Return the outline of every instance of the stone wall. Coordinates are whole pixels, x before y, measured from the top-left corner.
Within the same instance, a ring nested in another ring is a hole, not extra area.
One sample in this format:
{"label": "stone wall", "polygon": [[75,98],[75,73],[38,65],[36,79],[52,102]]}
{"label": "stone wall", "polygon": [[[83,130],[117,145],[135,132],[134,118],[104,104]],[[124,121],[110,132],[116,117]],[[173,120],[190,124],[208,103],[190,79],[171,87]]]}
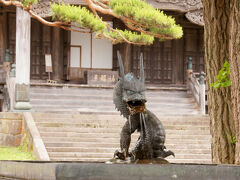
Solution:
{"label": "stone wall", "polygon": [[22,125],[22,115],[17,113],[9,113],[0,112],[0,146],[3,147],[12,146],[16,147],[20,145],[23,134]]}

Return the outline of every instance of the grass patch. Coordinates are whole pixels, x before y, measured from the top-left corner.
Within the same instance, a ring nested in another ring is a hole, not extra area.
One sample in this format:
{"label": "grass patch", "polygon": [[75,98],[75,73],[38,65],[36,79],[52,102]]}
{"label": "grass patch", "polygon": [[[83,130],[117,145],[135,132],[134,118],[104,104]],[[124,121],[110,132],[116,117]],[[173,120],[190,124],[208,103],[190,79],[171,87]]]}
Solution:
{"label": "grass patch", "polygon": [[0,160],[36,160],[36,159],[32,154],[32,153],[24,151],[22,146],[18,146],[20,147],[0,147]]}

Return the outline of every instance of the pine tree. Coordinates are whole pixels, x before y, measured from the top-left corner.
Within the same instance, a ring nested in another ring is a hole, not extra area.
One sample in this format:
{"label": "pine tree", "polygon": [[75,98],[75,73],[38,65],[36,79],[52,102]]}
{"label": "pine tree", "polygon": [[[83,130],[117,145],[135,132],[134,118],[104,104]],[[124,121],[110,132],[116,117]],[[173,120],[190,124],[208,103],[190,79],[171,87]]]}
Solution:
{"label": "pine tree", "polygon": [[[149,45],[153,43],[155,37],[160,40],[177,39],[182,37],[183,33],[181,26],[177,25],[174,18],[163,13],[163,11],[156,9],[142,0],[84,0],[88,4],[88,8],[84,7],[71,5],[52,3],[51,8],[52,21],[51,22],[44,19],[34,13],[31,8],[32,4],[37,4],[38,0],[22,0],[18,1],[6,0],[0,0],[0,2],[6,5],[14,5],[23,8],[34,18],[49,26],[57,26],[67,30],[70,30],[84,33],[88,32],[89,33],[95,32],[95,38],[108,38],[113,44],[125,42],[132,44],[143,45]],[[113,28],[99,16],[99,13],[110,15],[121,20],[126,25],[127,29],[123,30]]]}

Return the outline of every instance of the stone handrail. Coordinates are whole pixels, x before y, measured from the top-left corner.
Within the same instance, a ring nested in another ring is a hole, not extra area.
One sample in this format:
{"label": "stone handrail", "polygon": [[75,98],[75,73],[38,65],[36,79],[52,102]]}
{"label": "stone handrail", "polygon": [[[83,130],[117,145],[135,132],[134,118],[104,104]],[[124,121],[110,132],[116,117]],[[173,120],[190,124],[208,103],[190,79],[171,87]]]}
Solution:
{"label": "stone handrail", "polygon": [[31,113],[29,112],[25,112],[23,113],[24,127],[26,131],[27,131],[30,136],[31,144],[32,142],[33,154],[36,156],[37,160],[45,161],[49,161],[50,159],[45,146],[43,142],[39,132],[36,126],[35,122]]}
{"label": "stone handrail", "polygon": [[192,71],[189,71],[188,74],[188,78],[187,85],[188,83],[188,88],[190,92],[193,96],[200,108],[202,114],[206,114],[206,108],[205,93],[206,89],[205,82],[205,77],[203,72],[201,73],[192,73]]}

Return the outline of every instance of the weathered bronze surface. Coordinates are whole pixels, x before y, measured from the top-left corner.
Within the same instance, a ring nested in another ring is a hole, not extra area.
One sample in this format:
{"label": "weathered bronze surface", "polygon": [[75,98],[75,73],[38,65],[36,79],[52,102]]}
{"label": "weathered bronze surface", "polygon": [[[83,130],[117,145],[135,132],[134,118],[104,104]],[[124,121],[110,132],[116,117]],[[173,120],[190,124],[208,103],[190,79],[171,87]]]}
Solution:
{"label": "weathered bronze surface", "polygon": [[[121,56],[118,50],[118,57],[120,69],[121,78],[116,84],[114,89],[113,100],[117,110],[124,116],[127,120],[121,131],[120,144],[121,151],[116,150],[113,156],[118,159],[127,160],[130,156],[131,162],[137,162],[140,160],[146,160],[152,162],[158,158],[164,158],[175,154],[171,151],[166,149],[165,144],[165,130],[161,122],[152,112],[147,109],[145,105],[146,101],[145,92],[145,81],[143,63],[143,55],[141,52],[140,59],[140,76],[138,79],[133,73],[129,73],[125,75],[124,68]],[[129,153],[129,148],[131,140],[131,134],[137,130],[140,134],[140,135],[133,150]]]}

